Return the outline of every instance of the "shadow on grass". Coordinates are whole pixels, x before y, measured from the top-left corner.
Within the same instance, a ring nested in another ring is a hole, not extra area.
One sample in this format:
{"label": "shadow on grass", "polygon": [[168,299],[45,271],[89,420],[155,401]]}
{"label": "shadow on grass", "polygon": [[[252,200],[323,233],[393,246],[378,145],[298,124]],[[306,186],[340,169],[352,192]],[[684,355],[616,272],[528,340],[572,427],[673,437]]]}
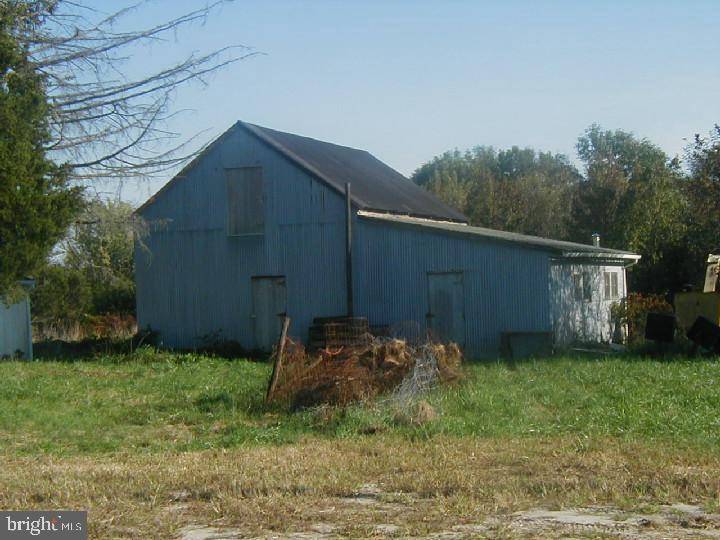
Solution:
{"label": "shadow on grass", "polygon": [[236,410],[241,410],[251,416],[262,416],[269,413],[276,414],[283,414],[292,412],[289,404],[278,402],[267,403],[264,398],[265,396],[264,387],[262,387],[262,391],[235,395],[227,391],[222,391],[205,393],[194,399],[193,404],[198,410],[204,413],[223,413]]}
{"label": "shadow on grass", "polygon": [[647,341],[629,346],[625,350],[619,351],[596,345],[590,346],[581,344],[557,350],[552,355],[534,355],[518,358],[499,357],[465,360],[465,364],[476,365],[503,365],[510,369],[516,369],[521,366],[542,362],[549,362],[571,358],[580,361],[604,361],[621,360],[631,362],[656,361],[665,362],[682,362],[711,359],[720,357],[712,352],[698,351],[689,340],[678,340],[672,343],[662,343]]}
{"label": "shadow on grass", "polygon": [[191,356],[204,356],[229,360],[250,360],[264,362],[268,360],[269,355],[261,351],[245,349],[236,342],[226,342],[189,349],[179,349],[159,348],[157,337],[146,333],[140,333],[130,338],[119,339],[115,338],[89,338],[78,341],[47,340],[34,343],[34,360],[39,361],[68,362],[91,361],[112,357],[114,362],[137,361],[151,361],[152,353],[156,353],[159,360],[167,360],[169,356],[175,356],[178,362]]}
{"label": "shadow on grass", "polygon": [[33,343],[34,361],[68,362],[85,361],[95,361],[99,356],[118,355],[127,355],[143,344],[134,338],[123,339],[99,338],[89,338],[77,341],[47,340]]}
{"label": "shadow on grass", "polygon": [[231,396],[228,392],[223,391],[209,395],[205,394],[194,400],[194,405],[200,410],[204,412],[214,412],[220,410],[231,410],[237,408],[239,404],[237,400]]}

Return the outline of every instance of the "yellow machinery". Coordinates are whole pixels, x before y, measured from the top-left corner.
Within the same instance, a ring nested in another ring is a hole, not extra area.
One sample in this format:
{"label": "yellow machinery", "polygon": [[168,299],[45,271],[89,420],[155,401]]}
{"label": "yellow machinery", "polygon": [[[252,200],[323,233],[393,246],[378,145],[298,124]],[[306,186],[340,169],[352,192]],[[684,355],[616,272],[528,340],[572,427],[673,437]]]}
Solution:
{"label": "yellow machinery", "polygon": [[720,255],[710,254],[708,257],[705,284],[703,292],[693,292],[677,293],[674,298],[675,310],[678,326],[685,330],[689,329],[699,316],[703,316],[715,324],[720,326],[720,291],[718,291],[718,271],[720,267]]}

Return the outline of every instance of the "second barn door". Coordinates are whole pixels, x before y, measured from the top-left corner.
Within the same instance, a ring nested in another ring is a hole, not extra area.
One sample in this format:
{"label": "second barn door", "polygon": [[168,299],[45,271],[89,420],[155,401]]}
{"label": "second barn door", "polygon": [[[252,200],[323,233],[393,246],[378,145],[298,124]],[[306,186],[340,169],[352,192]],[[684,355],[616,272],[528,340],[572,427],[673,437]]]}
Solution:
{"label": "second barn door", "polygon": [[287,307],[286,280],[284,276],[252,277],[252,295],[255,342],[256,349],[269,352],[278,340],[282,325],[282,318],[286,313]]}
{"label": "second barn door", "polygon": [[465,324],[463,278],[462,272],[444,272],[440,273],[428,273],[428,297],[429,303],[428,324],[434,338],[445,342],[450,341],[457,343],[462,348],[465,344]]}

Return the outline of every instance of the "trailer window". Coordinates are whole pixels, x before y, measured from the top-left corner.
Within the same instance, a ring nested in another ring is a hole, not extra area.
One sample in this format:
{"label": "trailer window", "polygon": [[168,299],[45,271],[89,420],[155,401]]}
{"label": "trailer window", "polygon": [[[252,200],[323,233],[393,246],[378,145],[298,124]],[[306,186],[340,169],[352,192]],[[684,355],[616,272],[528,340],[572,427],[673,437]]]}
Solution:
{"label": "trailer window", "polygon": [[617,272],[604,272],[604,297],[606,300],[619,299],[618,273]]}
{"label": "trailer window", "polygon": [[582,301],[583,297],[583,283],[582,274],[578,273],[574,273],[572,277],[573,277],[573,296],[576,301]]}
{"label": "trailer window", "polygon": [[588,302],[592,301],[592,280],[590,272],[584,270],[583,275],[583,300]]}

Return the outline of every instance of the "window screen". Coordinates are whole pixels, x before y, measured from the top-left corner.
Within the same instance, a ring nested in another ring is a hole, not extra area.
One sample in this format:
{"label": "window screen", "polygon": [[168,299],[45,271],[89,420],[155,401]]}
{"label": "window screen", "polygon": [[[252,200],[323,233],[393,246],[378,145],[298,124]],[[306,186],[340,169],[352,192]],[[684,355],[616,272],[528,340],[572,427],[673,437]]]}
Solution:
{"label": "window screen", "polygon": [[604,272],[604,297],[606,300],[611,298],[611,283],[610,272]]}
{"label": "window screen", "polygon": [[243,168],[226,169],[227,197],[227,233],[231,236],[264,234],[264,204],[262,170],[259,166]]}
{"label": "window screen", "polygon": [[611,289],[612,297],[616,299],[617,298],[619,298],[618,276],[618,272],[613,272],[611,275]]}

